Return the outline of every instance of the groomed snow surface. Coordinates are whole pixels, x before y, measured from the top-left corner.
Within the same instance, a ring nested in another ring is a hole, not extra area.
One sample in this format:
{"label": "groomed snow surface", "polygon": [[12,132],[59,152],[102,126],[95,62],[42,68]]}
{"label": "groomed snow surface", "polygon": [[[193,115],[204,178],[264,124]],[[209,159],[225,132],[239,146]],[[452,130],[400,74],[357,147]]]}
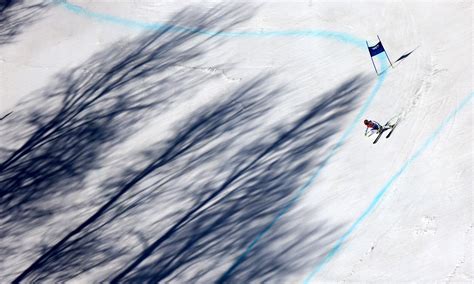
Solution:
{"label": "groomed snow surface", "polygon": [[[270,1],[262,2],[240,1],[108,1],[64,0],[44,2],[11,0],[0,3],[0,282],[86,283],[119,282],[208,283],[216,282],[247,283],[378,282],[473,282],[473,158],[472,1]],[[391,137],[372,144],[375,137],[364,137],[364,118],[384,123],[395,117],[402,119]],[[377,44],[379,35],[394,67],[383,53],[373,58],[380,75],[376,75],[366,46]]]}

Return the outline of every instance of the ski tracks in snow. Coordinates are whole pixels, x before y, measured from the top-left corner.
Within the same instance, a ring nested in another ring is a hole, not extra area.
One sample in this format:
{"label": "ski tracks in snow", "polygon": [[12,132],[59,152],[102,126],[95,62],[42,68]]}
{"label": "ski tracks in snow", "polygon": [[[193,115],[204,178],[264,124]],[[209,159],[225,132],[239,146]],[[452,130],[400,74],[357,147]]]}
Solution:
{"label": "ski tracks in snow", "polygon": [[356,220],[331,249],[322,262],[316,265],[309,275],[305,278],[304,283],[310,283],[312,280],[325,266],[335,255],[340,250],[344,243],[367,217],[374,211],[376,207],[395,182],[423,153],[436,139],[444,129],[456,116],[460,112],[468,105],[474,97],[474,91],[467,96],[464,97],[458,105],[439,125],[430,136],[427,137],[421,145],[417,149],[384,185],[380,189],[367,208]]}
{"label": "ski tracks in snow", "polygon": [[[411,163],[415,161],[418,157],[433,141],[438,135],[441,130],[445,127],[447,122],[451,121],[456,113],[462,109],[469,102],[473,95],[472,93],[468,98],[463,100],[463,102],[435,131],[432,136],[428,137],[422,145],[401,167],[388,181],[380,190],[367,209],[353,224],[346,233],[342,236],[323,261],[317,265],[313,271],[307,278],[307,282],[311,280],[316,274],[335,254],[341,247],[345,241],[365,218],[371,213],[374,208],[380,201],[382,197],[395,181],[406,169]],[[414,95],[406,106],[400,112],[401,123],[419,104],[425,94],[431,90],[433,77],[438,73],[433,67],[431,70],[422,80],[420,86],[414,93]],[[266,35],[263,33],[254,33],[250,32],[246,33],[228,33],[227,36],[267,36],[278,35],[285,36],[299,35],[316,36],[332,38],[347,42],[355,41],[355,39],[348,35],[343,35],[325,31],[315,31],[287,32],[283,31],[281,32],[270,32]],[[374,89],[373,94],[369,97],[357,116],[354,122],[358,122],[359,118],[364,114],[378,90],[383,80],[381,80]],[[334,150],[329,155],[325,162],[328,160],[347,138],[348,134],[354,129],[355,123],[352,123],[348,128]],[[119,24],[132,23],[129,21],[120,21],[111,16],[107,19],[112,19],[114,23]],[[263,231],[252,243],[248,250],[251,250],[253,245],[267,232]],[[286,213],[288,208],[285,208],[285,211],[279,214],[267,229],[269,229],[282,215]],[[79,10],[75,12],[88,16],[85,10]],[[218,70],[202,70],[206,72],[219,73]],[[98,18],[102,15],[96,14],[91,14],[92,18]],[[59,1],[66,6],[70,3],[66,1]],[[308,183],[310,184],[314,181],[315,177],[314,175]],[[452,274],[456,273],[456,267]],[[219,74],[226,77],[224,73]],[[299,199],[299,193],[296,199]],[[315,172],[319,173],[320,169]],[[238,258],[236,263],[238,266]],[[207,34],[203,31],[202,34]]]}
{"label": "ski tracks in snow", "polygon": [[[446,283],[451,283],[456,275],[460,267],[466,263],[467,254],[472,252],[472,230],[474,225],[472,223],[466,231],[465,230],[466,246],[464,247],[468,247],[469,242],[471,245],[471,250],[466,250],[463,255],[458,261],[451,273],[446,277]],[[466,281],[471,277],[473,276],[471,275],[465,275],[466,277]],[[453,281],[463,281],[463,279],[457,279]]]}

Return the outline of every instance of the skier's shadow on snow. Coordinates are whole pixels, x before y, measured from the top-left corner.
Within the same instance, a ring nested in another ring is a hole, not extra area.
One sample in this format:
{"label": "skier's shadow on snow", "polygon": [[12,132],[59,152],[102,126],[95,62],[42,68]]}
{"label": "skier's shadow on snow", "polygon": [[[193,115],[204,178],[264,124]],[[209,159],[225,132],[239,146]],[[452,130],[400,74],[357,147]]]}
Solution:
{"label": "skier's shadow on snow", "polygon": [[[222,99],[199,108],[177,123],[169,137],[148,148],[129,165],[119,168],[116,175],[106,177],[100,188],[104,194],[88,201],[96,204],[86,219],[52,235],[53,242],[35,245],[35,251],[40,251],[18,276],[15,281],[66,281],[95,270],[101,281],[169,282],[212,281],[262,281],[281,279],[314,263],[339,235],[341,224],[332,224],[313,215],[315,227],[306,228],[298,224],[303,212],[290,212],[270,233],[258,243],[233,273],[222,278],[214,269],[222,272],[228,267],[219,265],[232,262],[290,201],[295,192],[322,161],[336,134],[341,130],[343,118],[357,106],[359,99],[367,89],[367,77],[356,75],[318,97],[305,111],[292,119],[266,125],[266,119],[278,112],[277,99],[291,91],[274,82],[272,76],[260,75],[237,86],[228,94],[222,94]],[[60,85],[50,90],[48,99],[60,102],[60,108],[45,109],[40,107],[26,122],[31,129],[29,137],[21,147],[10,153],[1,168],[2,204],[10,235],[39,226],[57,212],[55,201],[70,200],[69,195],[84,188],[84,178],[100,167],[104,157],[126,137],[141,127],[141,120],[164,112],[169,104],[186,103],[174,96],[205,82],[205,77],[196,77],[196,73],[169,72],[169,67],[198,58],[220,42],[195,39],[195,34],[160,31],[129,46],[122,44],[123,52],[106,52],[93,57],[92,64],[86,64],[60,79]],[[227,28],[251,17],[242,10],[234,7],[199,16],[187,10],[174,17],[173,22],[186,22],[190,27],[200,23],[202,28]]]}
{"label": "skier's shadow on snow", "polygon": [[0,45],[11,43],[27,26],[32,24],[40,18],[48,6],[47,1],[34,3],[30,3],[34,1],[3,0],[0,0]]}

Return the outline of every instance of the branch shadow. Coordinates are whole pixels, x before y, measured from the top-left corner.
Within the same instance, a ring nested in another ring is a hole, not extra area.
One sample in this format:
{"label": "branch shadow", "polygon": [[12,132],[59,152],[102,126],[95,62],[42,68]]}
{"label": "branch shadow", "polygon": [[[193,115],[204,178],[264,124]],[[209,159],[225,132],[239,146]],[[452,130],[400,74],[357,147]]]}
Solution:
{"label": "branch shadow", "polygon": [[19,35],[27,25],[31,25],[41,17],[48,5],[47,3],[42,1],[37,3],[33,3],[34,1],[3,0],[2,0],[0,0],[0,45],[12,43],[15,37]]}
{"label": "branch shadow", "polygon": [[[282,279],[302,268],[301,259],[310,258],[309,252],[313,253],[324,250],[327,245],[335,241],[341,226],[323,220],[317,224],[315,229],[308,230],[296,224],[282,223],[271,236],[262,240],[232,274],[219,277],[216,271],[222,271],[222,264],[243,252],[251,241],[270,224],[278,213],[286,209],[298,188],[306,181],[311,171],[321,163],[325,156],[323,151],[340,126],[336,123],[357,105],[357,100],[366,87],[367,79],[361,76],[355,76],[322,96],[302,115],[291,123],[274,126],[268,133],[258,134],[247,142],[233,143],[249,129],[242,129],[216,145],[212,152],[222,152],[222,148],[234,153],[226,159],[222,159],[213,166],[202,166],[208,161],[207,154],[193,155],[192,161],[186,160],[183,164],[196,164],[206,169],[201,172],[198,168],[193,176],[206,176],[206,180],[196,185],[196,179],[176,188],[188,189],[175,200],[184,200],[189,192],[193,192],[191,206],[187,209],[178,211],[177,216],[165,216],[176,220],[165,230],[158,230],[160,237],[148,243],[143,250],[127,263],[108,281],[115,282],[145,282],[149,283],[168,282],[263,282],[272,279]],[[253,120],[258,124],[263,121]],[[316,250],[308,250],[309,246]]]}
{"label": "branch shadow", "polygon": [[[276,279],[284,279],[306,267],[308,259],[319,259],[340,234],[342,224],[332,224],[326,220],[318,220],[312,228],[305,228],[299,221],[303,212],[291,212],[256,245],[230,274],[223,273],[248,246],[289,204],[297,191],[307,180],[313,169],[320,166],[347,116],[358,104],[358,99],[368,88],[367,76],[353,76],[331,90],[321,95],[300,114],[277,123],[267,123],[268,117],[279,114],[277,99],[292,91],[274,83],[270,75],[261,75],[241,84],[229,94],[193,112],[176,124],[169,137],[146,149],[113,176],[107,176],[99,186],[103,194],[94,198],[98,205],[93,212],[72,227],[47,236],[42,244],[35,245],[31,264],[17,273],[13,282],[62,282],[89,276],[95,281],[120,282],[263,282]],[[171,105],[175,106],[183,101],[192,90],[206,81],[206,76],[173,71],[169,67],[198,59],[222,41],[210,37],[196,37],[197,33],[169,25],[160,31],[145,35],[131,43],[115,44],[114,49],[99,53],[84,65],[58,77],[58,82],[44,91],[39,98],[24,106],[26,115],[10,121],[10,128],[23,129],[10,135],[22,144],[8,153],[0,166],[0,182],[2,243],[11,243],[32,228],[38,228],[63,209],[76,210],[57,203],[72,199],[71,194],[85,190],[87,177],[102,167],[102,161],[127,138],[139,130],[152,117],[162,115]],[[197,13],[191,8],[180,12],[173,17],[172,22],[206,29],[225,30],[251,17],[248,6],[219,8],[206,14]],[[12,245],[1,249],[0,254],[5,255],[17,248]]]}
{"label": "branch shadow", "polygon": [[[318,166],[324,157],[323,149],[338,130],[337,122],[356,106],[357,99],[365,89],[367,79],[357,75],[326,94],[294,122],[274,125],[262,134],[253,132],[275,106],[271,105],[275,98],[284,93],[284,87],[270,87],[268,76],[256,78],[233,92],[228,98],[200,109],[176,127],[177,131],[171,138],[146,151],[145,157],[157,157],[149,162],[140,160],[141,170],[128,170],[106,185],[115,189],[107,202],[88,219],[42,255],[25,275],[34,281],[52,279],[56,281],[66,281],[87,270],[101,266],[122,267],[115,275],[104,274],[99,281],[122,282],[154,282],[233,281],[265,281],[271,279],[281,279],[302,268],[301,259],[309,258],[310,246],[320,252],[336,239],[341,226],[322,221],[313,229],[308,230],[293,223],[280,225],[272,235],[260,242],[232,275],[220,280],[214,269],[222,263],[226,263],[244,250],[250,241],[270,223],[276,214],[285,208],[295,192],[305,181],[311,170]],[[127,238],[138,235],[143,249],[136,254],[137,247]],[[163,215],[156,207],[163,209],[171,206],[179,208]],[[136,220],[153,219],[153,215],[161,215],[150,223],[136,224]]]}
{"label": "branch shadow", "polygon": [[[32,96],[15,109],[16,116],[2,125],[2,148],[6,149],[0,155],[0,207],[1,245],[0,252],[5,258],[22,248],[19,242],[26,233],[39,228],[58,215],[76,208],[64,202],[86,190],[88,176],[102,168],[104,159],[126,139],[141,129],[152,118],[163,114],[171,105],[176,104],[193,94],[194,89],[211,79],[212,75],[179,69],[173,67],[197,60],[215,47],[223,43],[223,39],[210,36],[204,37],[193,31],[175,28],[170,24],[157,31],[142,35],[131,41],[122,41],[95,55],[82,65],[60,74],[50,86]],[[251,17],[253,12],[242,5],[221,7],[202,12],[195,7],[184,8],[173,16],[170,23],[186,26],[199,26],[219,32],[227,30]],[[75,256],[90,243],[97,243],[92,235],[82,236],[81,248],[70,246],[64,254]],[[39,249],[44,252],[47,246]],[[83,273],[88,268],[81,268]]]}

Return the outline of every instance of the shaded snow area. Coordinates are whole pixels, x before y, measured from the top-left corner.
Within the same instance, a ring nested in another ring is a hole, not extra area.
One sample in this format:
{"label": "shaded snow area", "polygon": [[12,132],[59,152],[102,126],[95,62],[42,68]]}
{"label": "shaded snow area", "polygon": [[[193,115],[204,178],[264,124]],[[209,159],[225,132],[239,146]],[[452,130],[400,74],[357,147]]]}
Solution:
{"label": "shaded snow area", "polygon": [[[473,1],[223,1],[171,1],[3,0],[0,9],[0,283],[101,283],[105,282],[164,283],[226,283],[411,282],[438,283],[461,282],[472,283],[473,279],[473,17]],[[388,121],[399,121],[389,139],[386,131],[374,145],[375,135],[365,137],[364,118],[384,124]],[[376,46],[380,39],[382,43],[372,51],[386,51],[370,57],[368,46]]]}

